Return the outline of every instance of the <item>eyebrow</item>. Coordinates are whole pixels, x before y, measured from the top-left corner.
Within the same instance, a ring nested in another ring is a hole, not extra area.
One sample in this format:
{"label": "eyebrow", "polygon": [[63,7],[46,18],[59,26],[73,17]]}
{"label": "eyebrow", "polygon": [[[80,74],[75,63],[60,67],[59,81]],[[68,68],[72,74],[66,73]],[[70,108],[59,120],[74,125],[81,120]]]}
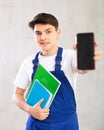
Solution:
{"label": "eyebrow", "polygon": [[[53,30],[53,28],[48,28],[43,31]],[[38,30],[35,31],[34,29],[35,32],[42,32]]]}

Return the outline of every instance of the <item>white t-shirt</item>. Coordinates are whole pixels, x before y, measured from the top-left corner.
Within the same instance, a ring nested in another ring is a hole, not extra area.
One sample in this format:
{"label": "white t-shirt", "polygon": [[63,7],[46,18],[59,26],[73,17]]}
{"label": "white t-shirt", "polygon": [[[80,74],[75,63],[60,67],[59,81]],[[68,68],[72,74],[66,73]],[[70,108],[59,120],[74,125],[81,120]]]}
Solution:
{"label": "white t-shirt", "polygon": [[[75,51],[68,49],[69,50],[63,49],[62,59],[61,64],[61,70],[63,70],[65,74],[65,75],[69,81],[73,88],[74,90],[76,86],[77,74],[78,76],[78,74],[75,69],[76,67],[76,55]],[[29,87],[29,86],[31,82],[31,77],[33,70],[33,65],[32,60],[34,59],[35,55],[30,55],[32,56],[27,57],[23,62],[21,66],[14,82],[14,84],[15,86],[20,88],[25,89],[28,87]],[[53,71],[55,68],[55,59],[56,55],[50,56],[45,56],[39,55],[39,63],[45,67],[48,71]]]}

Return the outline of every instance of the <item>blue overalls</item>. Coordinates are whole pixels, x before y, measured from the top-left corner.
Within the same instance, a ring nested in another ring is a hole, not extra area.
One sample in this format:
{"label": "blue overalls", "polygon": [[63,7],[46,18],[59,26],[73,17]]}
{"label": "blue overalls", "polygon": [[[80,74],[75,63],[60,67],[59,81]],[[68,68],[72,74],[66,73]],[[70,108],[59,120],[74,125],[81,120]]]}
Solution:
{"label": "blue overalls", "polygon": [[[61,67],[62,53],[63,49],[59,47],[58,50],[57,55],[55,59],[55,70],[50,72],[61,81],[61,85],[56,95],[54,100],[53,101],[52,105],[50,107],[50,113],[48,117],[45,120],[41,121],[36,119],[30,115],[27,121],[26,128],[26,130],[79,130],[77,117],[76,110],[76,103],[73,89],[72,89],[71,85],[67,79],[64,73],[61,69]],[[38,57],[39,53],[38,52],[33,61],[33,65],[34,64],[32,77],[32,79],[34,75],[39,61],[38,62]]]}

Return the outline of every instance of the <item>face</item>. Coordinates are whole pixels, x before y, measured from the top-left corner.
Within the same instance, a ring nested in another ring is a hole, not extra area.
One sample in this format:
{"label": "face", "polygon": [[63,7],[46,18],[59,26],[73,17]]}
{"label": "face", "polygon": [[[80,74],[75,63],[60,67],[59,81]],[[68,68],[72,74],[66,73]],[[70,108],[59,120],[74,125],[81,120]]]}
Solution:
{"label": "face", "polygon": [[49,24],[36,24],[34,28],[35,37],[36,41],[41,48],[42,50],[47,51],[51,50],[51,49],[56,47],[57,46],[57,42],[58,38],[60,35],[60,30],[56,30],[55,27]]}

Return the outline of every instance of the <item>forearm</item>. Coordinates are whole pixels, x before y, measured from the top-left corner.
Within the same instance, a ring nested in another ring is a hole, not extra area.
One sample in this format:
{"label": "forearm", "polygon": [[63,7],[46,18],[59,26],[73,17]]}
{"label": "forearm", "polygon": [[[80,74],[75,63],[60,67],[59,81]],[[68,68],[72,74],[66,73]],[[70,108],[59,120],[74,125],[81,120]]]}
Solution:
{"label": "forearm", "polygon": [[29,113],[29,109],[30,107],[25,101],[23,94],[17,94],[19,93],[15,91],[13,94],[12,100],[13,98],[13,100],[19,108],[28,113]]}
{"label": "forearm", "polygon": [[26,103],[23,97],[16,95],[14,95],[13,98],[13,100],[19,108],[28,113],[29,113],[29,105],[27,104]]}

